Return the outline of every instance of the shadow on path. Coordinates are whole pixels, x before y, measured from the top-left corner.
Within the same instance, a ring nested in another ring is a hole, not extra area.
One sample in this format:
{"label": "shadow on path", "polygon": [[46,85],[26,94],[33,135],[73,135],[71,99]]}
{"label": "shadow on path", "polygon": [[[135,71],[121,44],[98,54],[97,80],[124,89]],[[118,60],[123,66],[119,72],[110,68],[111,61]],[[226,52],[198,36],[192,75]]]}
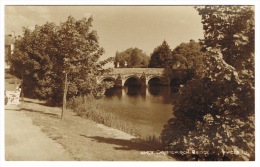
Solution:
{"label": "shadow on path", "polygon": [[129,140],[123,139],[107,138],[98,136],[93,136],[79,135],[83,137],[92,139],[92,141],[95,141],[100,143],[104,143],[117,145],[120,147],[114,147],[115,150],[129,150],[146,151],[154,151],[163,149],[160,146],[153,144],[148,143],[139,139],[133,139]]}
{"label": "shadow on path", "polygon": [[45,104],[45,102],[41,102],[36,100],[32,101],[34,100],[30,100],[24,99],[23,102],[37,104],[42,104],[40,105]]}
{"label": "shadow on path", "polygon": [[11,107],[7,105],[5,105],[5,110],[16,111],[21,111],[21,108],[20,108],[16,106],[15,107],[11,106]]}
{"label": "shadow on path", "polygon": [[33,112],[46,115],[47,116],[54,118],[60,119],[60,116],[57,114],[49,113],[43,112],[45,111],[35,110],[31,109],[21,108],[21,110],[29,112]]}

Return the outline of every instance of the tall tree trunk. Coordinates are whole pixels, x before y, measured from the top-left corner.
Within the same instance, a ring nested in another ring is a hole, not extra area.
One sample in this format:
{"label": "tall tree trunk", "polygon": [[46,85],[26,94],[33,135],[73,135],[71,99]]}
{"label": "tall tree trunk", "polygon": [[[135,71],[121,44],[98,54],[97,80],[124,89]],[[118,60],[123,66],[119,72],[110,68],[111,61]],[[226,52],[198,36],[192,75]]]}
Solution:
{"label": "tall tree trunk", "polygon": [[24,69],[22,73],[22,78],[21,91],[21,101],[24,102],[24,89],[23,91],[24,87]]}
{"label": "tall tree trunk", "polygon": [[68,87],[67,82],[67,74],[69,73],[65,73],[64,83],[63,98],[62,107],[61,120],[63,118],[63,114],[66,109],[66,103],[67,91]]}

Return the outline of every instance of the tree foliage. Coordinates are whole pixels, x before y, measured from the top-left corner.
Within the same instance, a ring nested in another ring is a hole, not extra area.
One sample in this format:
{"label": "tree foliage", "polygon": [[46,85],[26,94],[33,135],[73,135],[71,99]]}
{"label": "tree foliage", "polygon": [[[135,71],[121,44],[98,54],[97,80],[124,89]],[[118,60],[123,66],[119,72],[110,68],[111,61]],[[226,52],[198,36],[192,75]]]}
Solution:
{"label": "tree foliage", "polygon": [[115,56],[114,63],[114,64],[116,68],[119,62],[119,67],[124,68],[143,68],[148,66],[149,58],[146,54],[142,52],[143,51],[137,48],[129,48],[122,52],[117,52]]}
{"label": "tree foliage", "polygon": [[69,16],[67,20],[57,25],[54,23],[47,23],[41,26],[36,25],[34,30],[23,28],[24,33],[22,39],[16,40],[14,54],[10,59],[11,67],[10,66],[11,72],[20,78],[23,78],[23,86],[25,94],[32,97],[43,99],[49,99],[55,103],[60,103],[63,92],[64,74],[68,74],[69,89],[68,93],[69,97],[84,94],[92,94],[98,97],[104,88],[103,85],[98,84],[96,78],[107,71],[101,67],[112,59],[110,59],[100,62],[99,59],[104,52],[104,49],[99,46],[97,32],[91,29],[93,20],[91,16],[89,19],[84,18],[79,20]]}
{"label": "tree foliage", "polygon": [[[176,68],[192,69],[196,71],[201,72],[203,67],[203,57],[204,53],[201,50],[201,46],[199,42],[195,42],[194,40],[190,40],[190,42],[188,43],[182,43],[175,48],[172,52],[172,60],[171,65],[176,65]],[[180,63],[178,64],[175,63]]]}
{"label": "tree foliage", "polygon": [[154,68],[163,68],[168,66],[168,62],[170,61],[172,57],[171,50],[167,42],[164,40],[162,44],[154,49],[153,53],[151,53],[151,58],[149,63],[149,67]]}
{"label": "tree foliage", "polygon": [[[254,83],[254,9],[249,6],[203,6],[196,8],[202,18],[205,39],[202,42],[204,46],[204,50],[207,51],[203,61],[205,66],[202,74],[191,80],[183,87],[182,87],[174,100],[173,114],[174,118],[170,119],[165,126],[161,136],[166,149],[171,150],[188,150],[192,153],[180,157],[189,160],[254,160],[255,153],[254,126],[254,94],[255,90]],[[196,151],[205,151],[203,152],[194,152]]]}

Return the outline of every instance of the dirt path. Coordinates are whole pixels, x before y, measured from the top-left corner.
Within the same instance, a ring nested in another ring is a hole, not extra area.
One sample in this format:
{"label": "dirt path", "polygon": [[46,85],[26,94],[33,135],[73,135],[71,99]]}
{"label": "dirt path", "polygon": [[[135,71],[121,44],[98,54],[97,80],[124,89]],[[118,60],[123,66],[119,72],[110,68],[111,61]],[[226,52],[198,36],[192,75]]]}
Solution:
{"label": "dirt path", "polygon": [[60,113],[60,109],[46,106],[30,102],[21,105],[22,111],[6,110],[6,160],[68,160],[91,161],[174,161],[174,159],[166,155],[163,155],[155,151],[157,153],[150,154],[154,148],[146,143],[135,138],[135,137],[118,130],[111,128],[77,116],[73,112],[66,111],[62,120],[59,117]]}
{"label": "dirt path", "polygon": [[5,151],[6,149],[5,156],[7,161],[38,161],[38,160],[45,161],[51,161],[74,160],[70,155],[62,146],[51,139],[47,137],[47,135],[42,132],[40,128],[32,124],[32,121],[24,112],[16,110],[13,108],[5,110]]}

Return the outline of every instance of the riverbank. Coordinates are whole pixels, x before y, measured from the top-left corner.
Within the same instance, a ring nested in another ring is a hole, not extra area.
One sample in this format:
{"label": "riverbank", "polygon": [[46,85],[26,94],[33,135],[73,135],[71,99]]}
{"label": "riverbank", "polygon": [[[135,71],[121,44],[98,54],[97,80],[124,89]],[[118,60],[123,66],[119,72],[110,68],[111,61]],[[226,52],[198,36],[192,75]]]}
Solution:
{"label": "riverbank", "polygon": [[33,125],[40,127],[41,131],[45,133],[50,138],[61,145],[71,156],[74,160],[87,161],[173,161],[174,159],[166,155],[152,154],[145,154],[145,152],[158,150],[158,147],[145,142],[133,136],[118,130],[104,126],[104,125],[96,123],[90,120],[79,117],[74,113],[68,110],[64,114],[63,119],[60,119],[61,108],[55,107],[51,107],[45,106],[43,102],[26,98],[25,101],[19,106],[20,110],[15,112],[23,112],[32,120]]}

